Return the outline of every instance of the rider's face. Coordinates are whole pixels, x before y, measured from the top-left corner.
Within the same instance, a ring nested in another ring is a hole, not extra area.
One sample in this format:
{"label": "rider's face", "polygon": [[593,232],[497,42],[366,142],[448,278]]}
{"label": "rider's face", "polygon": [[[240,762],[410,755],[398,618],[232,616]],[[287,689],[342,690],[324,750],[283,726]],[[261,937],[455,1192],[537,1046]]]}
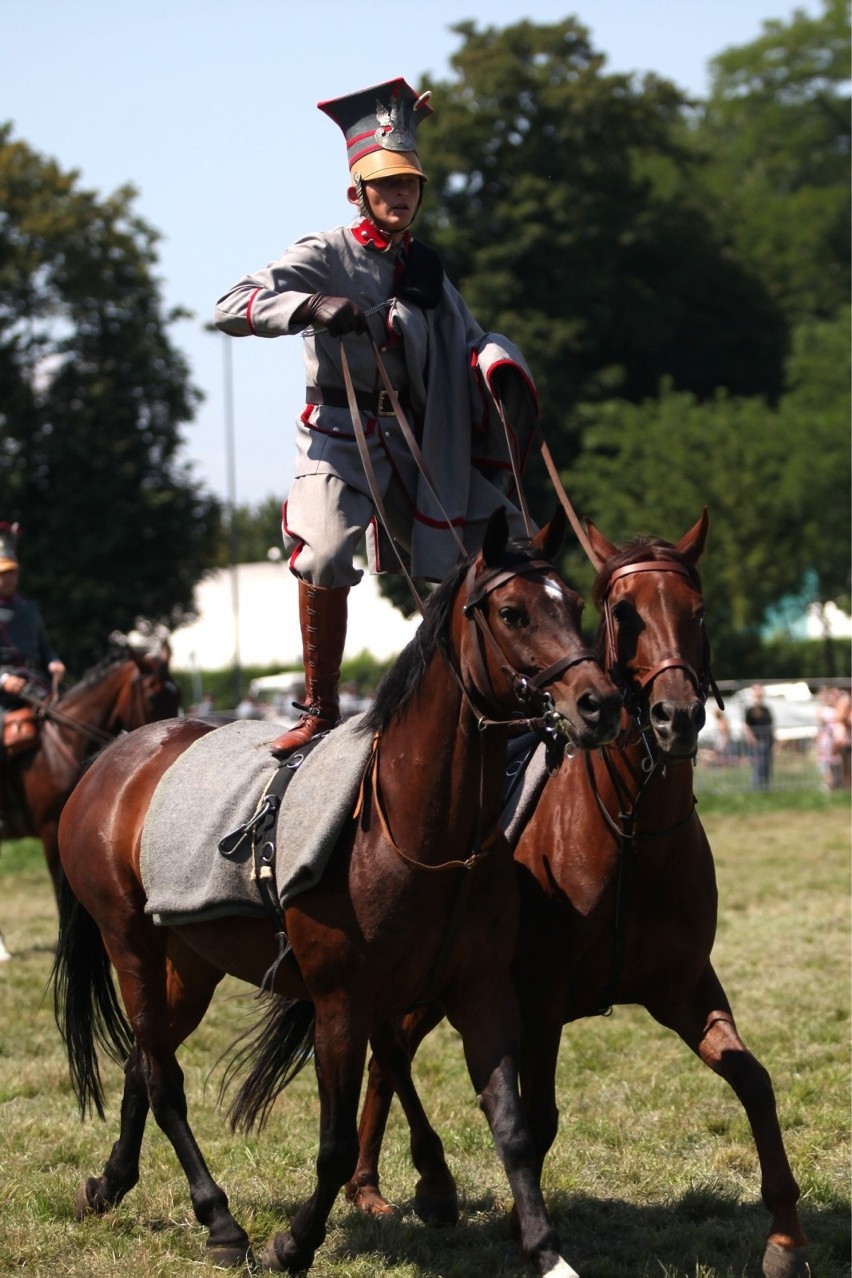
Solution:
{"label": "rider's face", "polygon": [[8,596],[16,592],[18,580],[18,568],[13,568],[0,571],[0,596]]}
{"label": "rider's face", "polygon": [[420,198],[420,179],[409,174],[370,179],[363,184],[366,200],[373,219],[380,228],[393,239],[400,238],[411,224],[417,210]]}

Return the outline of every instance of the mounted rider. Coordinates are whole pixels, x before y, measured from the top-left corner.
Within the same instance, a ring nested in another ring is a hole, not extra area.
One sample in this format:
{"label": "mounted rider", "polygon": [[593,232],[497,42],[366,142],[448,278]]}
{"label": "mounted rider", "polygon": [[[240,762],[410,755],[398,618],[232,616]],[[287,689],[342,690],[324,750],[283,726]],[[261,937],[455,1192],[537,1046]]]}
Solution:
{"label": "mounted rider", "polygon": [[18,593],[19,564],[17,554],[19,525],[2,522],[0,526],[0,760],[5,753],[3,726],[9,711],[27,704],[22,698],[22,694],[39,697],[58,687],[65,675],[66,667],[51,644],[38,604]]}
{"label": "mounted rider", "polygon": [[[297,453],[294,479],[282,512],[283,540],[298,587],[306,691],[304,712],[297,725],[273,742],[272,751],[281,758],[338,722],[339,675],[346,637],[348,591],[363,576],[352,560],[365,536],[371,572],[404,570],[429,581],[442,581],[458,561],[460,540],[468,551],[477,546],[488,517],[500,504],[507,509],[513,534],[524,535],[527,523],[506,496],[515,475],[506,436],[511,437],[516,471],[525,461],[537,417],[536,387],[520,352],[504,336],[484,332],[445,273],[439,255],[411,235],[426,181],[416,148],[415,130],[433,111],[427,93],[418,94],[401,77],[318,105],[345,133],[350,179],[346,197],[360,212],[354,223],[301,238],[276,261],[239,281],[217,302],[215,324],[228,335],[271,337],[302,333],[307,390],[296,423]],[[406,439],[378,369],[378,352],[441,500],[436,499]],[[349,368],[374,481],[362,460],[342,369],[342,349]],[[379,516],[383,507],[389,527],[383,527]]]}

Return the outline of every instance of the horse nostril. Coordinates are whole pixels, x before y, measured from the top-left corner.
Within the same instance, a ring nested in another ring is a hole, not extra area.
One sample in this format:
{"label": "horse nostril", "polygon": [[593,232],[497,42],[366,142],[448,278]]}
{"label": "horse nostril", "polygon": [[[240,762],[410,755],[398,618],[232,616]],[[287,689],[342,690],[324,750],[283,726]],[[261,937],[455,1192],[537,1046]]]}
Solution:
{"label": "horse nostril", "polygon": [[668,701],[663,700],[655,702],[651,707],[650,712],[650,717],[654,725],[657,730],[669,730],[672,725],[674,714],[674,709],[672,703]]}
{"label": "horse nostril", "polygon": [[704,727],[706,720],[706,711],[704,705],[700,701],[696,701],[692,706],[690,711],[696,733]]}
{"label": "horse nostril", "polygon": [[603,725],[609,728],[614,728],[618,721],[621,708],[621,698],[617,693],[601,694],[590,690],[577,697],[577,708],[585,723],[591,726]]}

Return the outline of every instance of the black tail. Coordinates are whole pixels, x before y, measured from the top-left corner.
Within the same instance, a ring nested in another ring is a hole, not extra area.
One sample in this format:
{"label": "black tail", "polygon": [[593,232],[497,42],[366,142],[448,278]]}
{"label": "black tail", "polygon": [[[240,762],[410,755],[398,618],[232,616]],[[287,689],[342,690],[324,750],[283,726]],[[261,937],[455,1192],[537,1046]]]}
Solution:
{"label": "black tail", "polygon": [[240,1040],[244,1044],[231,1056],[220,1091],[220,1099],[238,1072],[251,1066],[250,1072],[227,1111],[232,1130],[249,1131],[255,1124],[262,1129],[278,1095],[298,1074],[310,1058],[313,1048],[315,1013],[314,1005],[307,1000],[293,1001],[272,995],[259,1024]]}
{"label": "black tail", "polygon": [[83,1117],[93,1109],[104,1118],[104,1098],[97,1053],[98,1043],[117,1063],[124,1064],[133,1042],[131,1029],[121,1009],[112,977],[109,960],[99,930],[62,875],[59,888],[59,937],[51,977],[54,994],[54,1015],[67,1050],[71,1082]]}

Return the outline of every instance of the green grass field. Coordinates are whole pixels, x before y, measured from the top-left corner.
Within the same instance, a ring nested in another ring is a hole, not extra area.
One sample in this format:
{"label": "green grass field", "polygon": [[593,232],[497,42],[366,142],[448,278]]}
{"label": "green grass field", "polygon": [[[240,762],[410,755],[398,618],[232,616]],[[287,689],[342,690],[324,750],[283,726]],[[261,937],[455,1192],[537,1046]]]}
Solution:
{"label": "green grass field", "polygon": [[[559,1080],[560,1133],[545,1167],[545,1190],[570,1263],[586,1278],[759,1278],[767,1216],[760,1202],[757,1165],[747,1122],[732,1092],[638,1008],[619,1008],[611,1018],[580,1022],[564,1031]],[[702,797],[701,811],[717,857],[722,917],[714,956],[744,1037],[772,1074],[789,1155],[802,1189],[802,1214],[811,1241],[813,1278],[844,1278],[850,1274],[850,831],[848,798],[743,794],[734,799]],[[168,1143],[152,1123],[143,1150],[141,1183],[110,1216],[76,1223],[73,1214],[77,1185],[101,1169],[116,1134],[121,1075],[112,1062],[103,1062],[109,1105],[107,1123],[79,1120],[47,989],[56,918],[45,869],[35,843],[5,844],[0,857],[0,924],[15,958],[0,968],[0,1274],[76,1278],[201,1278],[214,1272],[204,1259],[204,1232],[193,1219],[185,1180]],[[444,1143],[461,1191],[462,1220],[456,1229],[438,1232],[421,1224],[410,1206],[415,1182],[398,1107],[391,1117],[383,1166],[383,1186],[401,1212],[384,1225],[362,1218],[340,1198],[312,1272],[319,1278],[517,1278],[529,1272],[509,1238],[507,1187],[464,1070],[460,1042],[444,1025],[424,1045],[415,1063],[418,1085]],[[219,1055],[256,1009],[246,988],[225,982],[207,1019],[182,1053],[192,1122],[207,1161],[258,1248],[311,1191],[318,1117],[315,1080],[306,1069],[279,1101],[263,1134],[233,1137],[216,1105]]]}

